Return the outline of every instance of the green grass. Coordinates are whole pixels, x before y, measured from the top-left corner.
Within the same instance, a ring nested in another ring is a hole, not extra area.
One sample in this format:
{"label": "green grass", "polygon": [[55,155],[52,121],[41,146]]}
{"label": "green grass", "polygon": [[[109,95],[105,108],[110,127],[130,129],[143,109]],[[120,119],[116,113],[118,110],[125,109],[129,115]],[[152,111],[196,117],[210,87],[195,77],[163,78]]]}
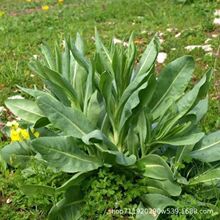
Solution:
{"label": "green grass", "polygon": [[[91,54],[94,48],[93,35],[94,37],[94,27],[96,26],[105,42],[109,42],[113,36],[122,39],[127,40],[132,31],[135,33],[135,41],[139,50],[142,51],[153,35],[158,31],[163,33],[164,42],[161,47],[161,51],[168,53],[168,58],[165,64],[172,60],[185,54],[192,54],[197,63],[195,75],[195,82],[208,67],[215,67],[215,72],[210,92],[210,101],[209,112],[203,122],[203,126],[206,132],[212,131],[220,128],[220,104],[219,106],[220,94],[220,53],[218,52],[220,37],[212,39],[212,34],[216,34],[220,35],[220,27],[216,27],[212,25],[213,19],[213,13],[216,8],[220,8],[218,1],[204,0],[196,0],[191,4],[175,4],[173,0],[105,0],[64,0],[64,4],[57,4],[56,0],[44,1],[33,1],[29,3],[24,0],[0,0],[0,15],[4,14],[0,19],[0,107],[8,97],[19,93],[16,85],[32,87],[36,84],[41,85],[40,80],[29,71],[28,64],[33,55],[39,55],[39,46],[46,41],[49,45],[53,45],[55,41],[61,42],[64,37],[70,35],[74,36],[79,31],[83,36],[87,45],[87,53]],[[29,200],[25,199],[18,186],[21,181],[19,177],[21,171],[5,171],[0,173],[0,218],[4,220],[10,219],[44,219],[44,216],[38,208],[33,209]],[[209,43],[213,48],[214,56],[207,55],[203,50],[199,49],[189,52],[184,49],[185,46],[195,44],[203,44],[207,38],[211,38]],[[41,6],[46,4],[50,5],[50,9],[46,11],[41,10]],[[13,199],[9,205],[4,202],[7,198]],[[175,38],[175,34],[181,31],[182,35],[178,38]],[[169,32],[167,28],[175,28],[175,31]],[[158,65],[158,70],[164,66]],[[5,144],[1,142],[0,146]]]}

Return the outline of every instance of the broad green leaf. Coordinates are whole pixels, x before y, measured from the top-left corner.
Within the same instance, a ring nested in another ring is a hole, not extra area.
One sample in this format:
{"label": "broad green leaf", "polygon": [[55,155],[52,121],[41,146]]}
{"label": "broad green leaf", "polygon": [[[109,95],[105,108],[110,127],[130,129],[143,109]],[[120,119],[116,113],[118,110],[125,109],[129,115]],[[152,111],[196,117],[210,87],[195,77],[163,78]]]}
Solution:
{"label": "broad green leaf", "polygon": [[199,144],[200,145],[196,146],[195,150],[191,152],[190,156],[196,159],[200,160],[204,162],[210,162],[219,161],[220,159],[220,131],[216,131],[205,136]]}
{"label": "broad green leaf", "polygon": [[76,47],[83,56],[84,54],[84,44],[83,40],[78,32],[77,32],[76,36],[76,40],[75,43]]}
{"label": "broad green leaf", "polygon": [[139,147],[139,140],[137,132],[135,132],[133,127],[131,126],[130,126],[127,137],[127,148],[129,152],[129,153],[134,155],[138,158],[139,157],[138,153]]}
{"label": "broad green leaf", "polygon": [[195,144],[201,140],[203,138],[204,134],[203,132],[198,132],[200,133],[194,133],[184,136],[178,135],[180,136],[175,138],[175,137],[168,139],[167,139],[156,141],[156,143],[165,144],[167,144],[177,146],[191,145]]}
{"label": "broad green leaf", "polygon": [[124,166],[130,166],[135,164],[136,162],[136,156],[132,154],[133,155],[127,156],[120,152],[114,152],[116,156],[116,160],[117,164]]}
{"label": "broad green leaf", "polygon": [[[144,212],[142,213],[138,213],[136,217],[137,220],[154,220],[158,219],[159,216],[161,211],[163,210],[167,207],[169,206],[173,206],[176,207],[176,205],[177,205],[175,201],[168,197],[160,194],[147,194],[143,196],[142,195],[142,200],[145,205],[141,204],[139,207],[139,210],[141,210]],[[146,210],[144,211],[143,210]]]}
{"label": "broad green leaf", "polygon": [[84,203],[82,196],[84,196],[82,194],[79,186],[76,186],[72,187],[65,192],[65,197],[52,207],[52,208],[49,213],[48,218],[50,220],[77,220],[81,219]]}
{"label": "broad green leaf", "polygon": [[53,55],[50,49],[47,45],[42,45],[41,47],[41,51],[45,58],[46,62],[50,69],[55,70],[55,61],[53,57]]}
{"label": "broad green leaf", "polygon": [[40,63],[35,62],[35,63],[32,64],[32,69],[38,74],[45,79],[50,83],[54,84],[61,89],[66,96],[74,103],[77,105],[78,103],[78,99],[76,91],[74,89],[70,83],[57,72],[52,70],[45,66],[44,66]]}
{"label": "broad green leaf", "polygon": [[91,96],[89,100],[87,110],[86,115],[88,119],[93,125],[95,127],[96,127],[100,117],[101,112],[102,108],[101,110],[102,106],[100,102],[99,104],[98,97],[97,89]]}
{"label": "broad green leaf", "polygon": [[117,110],[120,114],[120,111],[123,107],[127,101],[131,96],[134,93],[138,93],[136,92],[144,83],[146,84],[151,76],[152,76],[153,72],[153,64],[147,73],[146,71],[146,73],[141,75],[142,76],[137,77],[132,81],[130,83],[123,93],[122,96],[119,101],[118,110]]}
{"label": "broad green leaf", "polygon": [[65,220],[69,219],[74,220],[80,220],[82,215],[81,210],[83,206],[83,201],[76,201],[72,202],[70,201],[66,201],[66,199],[63,199],[54,206],[53,207],[50,212],[48,216],[48,220]]}
{"label": "broad green leaf", "polygon": [[180,195],[182,190],[181,187],[181,186],[174,182],[169,180],[170,179],[165,180],[161,180],[149,179],[148,182],[147,186],[157,188],[161,190],[167,194],[165,195],[172,196],[178,196]]}
{"label": "broad green leaf", "polygon": [[164,180],[168,179],[172,181],[174,180],[173,175],[173,174],[170,169],[170,168],[166,162],[159,156],[155,154],[150,154],[140,159],[137,164],[139,168],[143,171],[143,175],[147,177],[154,178],[152,179]]}
{"label": "broad green leaf", "polygon": [[158,188],[158,186],[152,185],[147,185],[146,188],[148,193],[153,194],[159,194],[163,195],[168,196],[168,193],[162,189]]}
{"label": "broad green leaf", "polygon": [[220,180],[220,168],[215,168],[217,169],[210,169],[204,173],[191,179],[190,179],[189,183],[190,185],[201,184],[209,184],[211,185],[217,183],[215,182]]}
{"label": "broad green leaf", "polygon": [[195,145],[185,145],[187,146],[179,147],[176,152],[175,159],[174,175],[176,175],[177,172],[179,167],[183,160],[184,160],[185,156],[188,156],[189,154],[192,150],[194,146]]}
{"label": "broad green leaf", "polygon": [[134,68],[136,56],[136,50],[137,52],[135,45],[133,41],[133,33],[132,33],[129,39],[128,46],[126,53],[126,58],[124,70],[122,75],[122,79],[123,85],[122,83],[123,88],[123,92],[125,89],[129,84],[131,80],[133,72],[134,72]]}
{"label": "broad green leaf", "polygon": [[87,154],[82,151],[82,145],[79,141],[72,137],[59,136],[57,137],[44,137],[36,139],[32,142],[33,148],[38,152],[39,152],[44,160],[47,161],[50,166],[62,171],[71,173],[78,172],[83,172],[92,170],[96,169],[102,165],[102,162],[97,159],[96,157],[87,155]]}
{"label": "broad green leaf", "polygon": [[211,68],[209,69],[208,69],[204,75],[205,81],[201,87],[196,101],[195,104],[196,104],[202,99],[206,98],[207,96],[208,91],[210,86],[211,81],[213,72],[213,69]]}
{"label": "broad green leaf", "polygon": [[94,131],[82,137],[83,142],[89,146],[89,145],[94,144],[95,147],[99,150],[101,154],[101,158],[105,163],[114,164],[119,164],[125,166],[127,166],[134,165],[136,161],[136,156],[134,155],[130,155],[129,157],[125,155],[121,152],[119,152],[116,146],[99,130],[94,130]]}
{"label": "broad green leaf", "polygon": [[113,78],[114,73],[113,75],[112,64],[112,58],[108,50],[104,45],[102,42],[96,29],[95,30],[95,36],[96,52],[99,54],[99,58],[101,62],[101,64],[107,72],[111,73]]}
{"label": "broad green leaf", "polygon": [[34,101],[32,101],[24,99],[9,99],[7,100],[6,100],[5,104],[10,110],[10,111],[18,117],[28,122],[33,123],[34,123],[42,117],[44,117],[44,116],[43,112],[42,112]]}
{"label": "broad green leaf", "polygon": [[87,71],[88,74],[90,66],[91,65],[87,59],[86,59],[82,53],[83,52],[79,50],[80,48],[76,45],[75,45],[73,40],[71,38],[69,42],[68,40],[68,45],[72,54],[74,58],[78,63],[80,65]]}
{"label": "broad green leaf", "polygon": [[[193,87],[193,89],[188,92],[180,99],[177,102],[174,106],[175,107],[176,106],[177,108],[173,115],[171,111],[171,119],[168,120],[168,119],[164,121],[164,125],[162,129],[160,129],[160,131],[156,139],[161,139],[166,136],[169,132],[175,125],[179,123],[179,120],[185,115],[193,108],[197,101],[197,99],[200,93],[204,90],[204,85],[206,89],[206,85],[209,81],[210,76],[208,75],[204,75],[202,79]],[[175,138],[175,135],[172,137]]]}
{"label": "broad green leaf", "polygon": [[92,131],[93,130],[93,126],[91,124],[83,114],[79,111],[73,108],[70,108],[65,106],[54,98],[49,96],[43,96],[38,98],[37,99],[37,104],[42,111],[43,111],[45,115],[53,125],[57,128],[61,129],[64,133],[65,135],[69,135],[80,138],[84,135]]}
{"label": "broad green leaf", "polygon": [[120,130],[122,129],[125,123],[128,119],[128,118],[132,116],[132,111],[140,102],[139,94],[141,90],[143,90],[147,88],[148,84],[148,82],[145,83],[138,88],[128,99],[124,106],[120,119]]}
{"label": "broad green leaf", "polygon": [[195,131],[196,123],[195,125],[196,120],[196,116],[193,114],[188,114],[190,115],[186,115],[179,120],[177,124],[170,129],[168,133],[164,139],[175,139],[177,137],[184,136],[184,137],[195,132],[194,129]]}
{"label": "broad green leaf", "polygon": [[77,64],[77,62],[74,62],[74,66],[73,79],[73,83],[72,83],[75,90],[77,94],[78,99],[82,108],[83,108],[85,100],[85,97],[86,83],[85,83],[88,79],[88,73],[82,67]]}
{"label": "broad green leaf", "polygon": [[208,109],[208,97],[205,97],[207,98],[200,100],[202,101],[199,101],[197,105],[188,113],[189,115],[192,114],[196,115],[197,121],[196,119],[196,123],[200,123],[199,122],[204,116],[207,113]]}
{"label": "broad green leaf", "polygon": [[39,128],[47,126],[49,123],[50,125],[50,121],[47,119],[49,118],[43,117],[41,118],[35,122],[34,127],[35,128]]}
{"label": "broad green leaf", "polygon": [[[135,117],[131,123],[132,124],[134,124],[134,121],[137,121],[136,129],[132,132],[135,133],[131,136],[135,137],[135,135],[138,135],[139,138],[138,139],[136,142],[137,145],[140,146],[141,150],[142,157],[145,153],[145,147],[146,139],[148,135],[149,130],[147,119],[148,116],[145,115],[147,114],[143,109],[138,115],[138,119],[135,119]],[[136,152],[137,154],[137,150],[136,148]],[[130,140],[130,141],[134,142],[131,140]]]}
{"label": "broad green leaf", "polygon": [[0,153],[2,157],[6,162],[12,166],[16,167],[18,166],[25,167],[25,166],[29,160],[30,161],[34,156],[34,154],[31,147],[29,142],[14,142],[12,143],[7,145],[3,147],[0,151]]}
{"label": "broad green leaf", "polygon": [[86,112],[88,111],[87,107],[88,109],[88,105],[89,99],[91,96],[93,92],[93,79],[94,73],[90,65],[89,71],[87,77],[86,83],[84,96],[83,109],[84,114],[86,114]]}
{"label": "broad green leaf", "polygon": [[204,88],[206,88],[208,83],[209,83],[210,79],[210,73],[206,73],[199,82],[188,92],[177,102],[178,112],[182,115],[189,111],[196,103],[198,96],[200,96],[200,94],[204,92]]}
{"label": "broad green leaf", "polygon": [[[62,88],[55,84],[50,81],[46,80],[45,83],[47,87],[50,91],[53,96],[54,97],[64,104],[66,106],[71,106],[71,103],[69,99],[68,98],[68,97]],[[38,95],[37,97],[39,97]]]}
{"label": "broad green leaf", "polygon": [[62,55],[60,51],[59,52],[59,47],[57,42],[57,45],[55,47],[55,57],[56,63],[55,61],[56,68],[56,72],[61,75],[62,75]]}
{"label": "broad green leaf", "polygon": [[73,76],[73,69],[72,71],[73,65],[73,56],[71,56],[70,50],[68,46],[68,44],[66,40],[64,40],[64,51],[62,55],[62,74],[65,79],[71,83],[69,84],[72,84]]}
{"label": "broad green leaf", "polygon": [[118,46],[115,46],[114,52],[112,60],[112,66],[114,78],[115,88],[116,86],[117,95],[120,97],[123,90],[123,86],[121,86],[125,83],[122,78],[123,76],[123,57],[124,59],[122,52],[122,46],[116,45]]}
{"label": "broad green leaf", "polygon": [[17,86],[18,88],[27,94],[31,96],[36,98],[43,95],[49,95],[49,93],[39,90],[35,88],[34,89],[24,88],[20,86]]}
{"label": "broad green leaf", "polygon": [[113,94],[112,95],[113,88],[113,84],[112,86],[113,79],[110,73],[106,72],[104,72],[100,77],[99,87],[102,95],[105,101],[106,109],[107,112],[109,117],[112,117],[111,106],[111,102]]}
{"label": "broad green leaf", "polygon": [[139,77],[140,75],[145,74],[150,70],[153,64],[154,64],[158,54],[159,50],[159,39],[158,37],[154,37],[149,44],[143,54],[137,67],[136,74],[135,78],[136,77]]}
{"label": "broad green leaf", "polygon": [[105,135],[105,134],[101,133],[103,132],[99,130],[95,130],[83,136],[82,139],[84,142],[85,143],[88,145],[92,143],[100,143],[106,147],[108,147],[104,149],[114,150],[112,151],[118,151],[117,146],[114,145]]}
{"label": "broad green leaf", "polygon": [[189,56],[185,56],[175,60],[166,66],[159,76],[157,86],[155,91],[156,91],[152,99],[151,105],[154,119],[155,118],[157,118],[170,106],[166,106],[165,101],[169,98],[171,97],[174,101],[181,97],[183,94],[192,76],[195,66],[193,59]]}
{"label": "broad green leaf", "polygon": [[92,144],[98,149],[101,154],[100,160],[101,158],[105,163],[114,164],[119,164],[125,166],[127,166],[134,165],[136,161],[136,156],[134,155],[127,156],[125,155],[121,152],[119,152],[116,146],[99,130],[94,130],[94,131],[84,136],[83,135],[82,141],[83,139],[84,143],[88,145],[88,146]]}
{"label": "broad green leaf", "polygon": [[152,97],[155,90],[156,83],[156,79],[154,75],[151,75],[148,80],[139,87],[131,94],[124,105],[121,116],[120,124],[120,128],[122,128],[127,120],[131,117],[133,118],[137,115],[135,114],[139,115],[142,110],[148,107],[148,103],[149,103]]}
{"label": "broad green leaf", "polygon": [[94,174],[94,171],[89,171],[91,172],[80,172],[75,174],[68,180],[55,190],[58,191],[63,191],[69,188],[77,185],[81,185],[82,182],[91,175]]}

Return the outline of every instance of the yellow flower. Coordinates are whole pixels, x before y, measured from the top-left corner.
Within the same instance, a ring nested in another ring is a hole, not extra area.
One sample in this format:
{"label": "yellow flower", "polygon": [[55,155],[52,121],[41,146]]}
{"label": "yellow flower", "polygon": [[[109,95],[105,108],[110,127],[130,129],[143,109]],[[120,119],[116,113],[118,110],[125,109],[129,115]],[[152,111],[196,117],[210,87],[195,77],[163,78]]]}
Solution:
{"label": "yellow flower", "polygon": [[[15,121],[11,121],[13,122],[8,122],[7,125],[8,126],[10,127],[10,137],[12,142],[19,141],[23,141],[28,140],[30,139],[30,135],[28,130],[27,129],[23,129],[19,127],[19,124]],[[31,128],[31,131],[32,133],[36,138],[40,136],[40,133],[39,132],[34,130],[34,128]]]}
{"label": "yellow flower", "polygon": [[10,131],[10,135],[11,139],[12,142],[19,141],[29,140],[30,138],[30,136],[27,130],[25,129],[18,128],[14,128],[12,127]]}
{"label": "yellow flower", "polygon": [[13,128],[10,130],[10,134],[11,140],[12,142],[19,141],[21,141],[22,140],[20,136],[19,132],[17,132],[17,130]]}
{"label": "yellow flower", "polygon": [[43,5],[42,8],[42,10],[47,11],[49,10],[49,6],[47,5]]}
{"label": "yellow flower", "polygon": [[26,0],[26,2],[32,2],[32,0]]}
{"label": "yellow flower", "polygon": [[30,136],[27,130],[25,129],[21,129],[20,134],[20,135],[22,139],[22,140],[26,140],[30,139]]}
{"label": "yellow flower", "polygon": [[58,0],[58,3],[63,3],[65,1],[63,0]]}

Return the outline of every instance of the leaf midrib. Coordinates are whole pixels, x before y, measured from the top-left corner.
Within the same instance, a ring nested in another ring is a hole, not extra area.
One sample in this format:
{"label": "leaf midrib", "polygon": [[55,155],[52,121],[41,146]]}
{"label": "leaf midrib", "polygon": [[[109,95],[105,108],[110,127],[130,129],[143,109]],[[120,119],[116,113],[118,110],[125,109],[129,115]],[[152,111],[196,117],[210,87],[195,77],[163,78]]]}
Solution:
{"label": "leaf midrib", "polygon": [[218,144],[220,144],[220,140],[214,143],[203,147],[195,151],[196,152],[204,150]]}
{"label": "leaf midrib", "polygon": [[188,64],[189,63],[185,64],[184,65],[176,76],[173,81],[174,82],[170,84],[170,85],[164,94],[153,108],[153,111],[163,102],[164,98],[165,96],[166,98],[166,96],[170,91],[173,86],[173,85],[180,76],[181,75],[180,72],[182,72]]}
{"label": "leaf midrib", "polygon": [[[60,155],[64,155],[70,158],[72,158],[76,159],[80,161],[83,161],[89,163],[87,162],[91,163],[94,163],[95,165],[95,162],[91,160],[87,160],[80,157],[77,157],[76,154],[72,154],[59,150],[55,148],[49,147],[51,146],[42,145],[41,148],[43,148],[47,150],[53,151],[62,154]],[[87,156],[86,156],[87,158],[89,157]]]}
{"label": "leaf midrib", "polygon": [[151,54],[151,51],[155,48],[152,46],[148,54],[147,53],[147,57],[146,57],[144,62],[141,66],[141,67],[138,72],[137,75],[141,72],[145,65],[148,60],[148,58]]}
{"label": "leaf midrib", "polygon": [[39,113],[34,112],[29,110],[31,109],[26,108],[28,109],[23,108],[18,105],[12,103],[8,104],[11,105],[17,108],[18,109],[23,110],[23,111],[31,113],[38,116],[42,117],[44,116]]}
{"label": "leaf midrib", "polygon": [[[48,104],[44,102],[44,105],[47,105],[56,110],[57,111],[55,113],[59,114],[69,121],[73,126],[73,127],[77,128],[75,129],[77,130],[83,135],[87,134],[82,130],[81,130],[79,126],[78,126],[74,123],[72,123],[74,122],[65,115],[61,113],[63,112],[59,112],[61,111],[56,109],[58,108],[53,107],[55,106],[49,105]],[[68,108],[67,110],[69,110]]]}

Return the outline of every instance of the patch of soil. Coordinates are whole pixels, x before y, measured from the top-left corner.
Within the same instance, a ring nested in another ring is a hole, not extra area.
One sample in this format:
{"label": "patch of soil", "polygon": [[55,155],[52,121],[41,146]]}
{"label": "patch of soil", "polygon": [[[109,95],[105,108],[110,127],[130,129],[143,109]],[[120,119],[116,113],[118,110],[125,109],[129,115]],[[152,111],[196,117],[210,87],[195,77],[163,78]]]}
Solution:
{"label": "patch of soil", "polygon": [[11,12],[8,14],[11,16],[18,16],[28,14],[30,14],[35,12],[42,11],[42,8],[40,7],[36,8],[34,8],[26,9],[21,11],[17,11]]}
{"label": "patch of soil", "polygon": [[213,38],[213,35],[218,35],[219,38],[220,36],[220,26],[216,26],[215,30],[211,31],[212,32],[207,32],[207,36],[210,38]]}

